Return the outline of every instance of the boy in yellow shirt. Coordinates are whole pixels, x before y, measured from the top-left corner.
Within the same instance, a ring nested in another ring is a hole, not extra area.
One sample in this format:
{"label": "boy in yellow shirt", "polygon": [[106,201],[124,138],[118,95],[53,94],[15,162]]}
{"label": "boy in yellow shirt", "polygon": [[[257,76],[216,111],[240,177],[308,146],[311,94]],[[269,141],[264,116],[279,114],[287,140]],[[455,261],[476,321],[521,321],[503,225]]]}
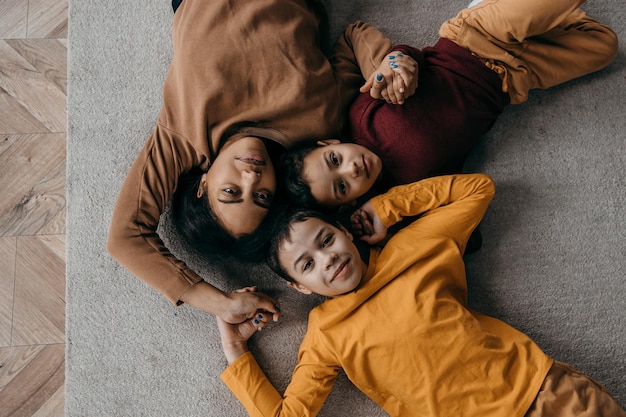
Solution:
{"label": "boy in yellow shirt", "polygon": [[567,365],[553,361],[529,337],[497,319],[483,315],[468,308],[465,268],[462,256],[469,236],[483,216],[494,194],[494,185],[488,176],[477,174],[437,177],[397,187],[365,204],[353,219],[359,225],[365,217],[372,242],[384,237],[388,228],[406,216],[420,216],[415,221],[393,236],[383,248],[372,248],[368,256],[361,256],[349,233],[313,211],[297,211],[284,220],[273,239],[269,265],[295,289],[306,294],[316,293],[329,297],[312,311],[291,382],[282,396],[273,387],[247,348],[247,339],[270,320],[262,312],[255,319],[234,326],[218,319],[224,352],[230,365],[222,375],[222,379],[242,402],[251,416],[314,416],[319,412],[340,370],[362,391],[392,416],[474,416],[478,417],[527,416],[601,416],[626,417],[626,413],[601,385]]}

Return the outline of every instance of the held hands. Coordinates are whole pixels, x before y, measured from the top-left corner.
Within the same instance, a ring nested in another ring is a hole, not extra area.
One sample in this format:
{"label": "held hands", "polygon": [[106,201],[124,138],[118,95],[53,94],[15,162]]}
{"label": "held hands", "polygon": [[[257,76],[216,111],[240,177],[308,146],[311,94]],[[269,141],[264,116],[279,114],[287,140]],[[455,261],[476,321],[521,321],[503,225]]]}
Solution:
{"label": "held hands", "polygon": [[394,104],[403,104],[406,98],[414,94],[418,83],[418,66],[416,61],[408,55],[394,51],[387,55],[376,71],[371,75],[364,85],[360,89],[361,93],[369,91],[372,98],[377,99],[384,99],[387,103]]}
{"label": "held hands", "polygon": [[256,287],[248,287],[231,293],[226,294],[228,304],[221,314],[218,314],[219,318],[227,323],[236,324],[245,323],[251,320],[261,312],[265,316],[269,317],[276,322],[280,316],[280,309],[277,301],[262,293],[258,293]]}
{"label": "held hands", "polygon": [[220,317],[224,321],[235,324],[241,323],[249,319],[253,318],[258,310],[267,312],[275,322],[280,316],[280,310],[278,302],[265,294],[256,292],[256,287],[250,287],[245,291],[225,293],[206,282],[202,281],[192,286],[181,296],[180,300],[187,304]]}
{"label": "held hands", "polygon": [[351,215],[351,221],[353,233],[362,240],[371,245],[373,245],[383,240],[387,234],[387,227],[382,222],[369,201]]}
{"label": "held hands", "polygon": [[[218,316],[216,317],[222,345],[225,355],[229,364],[233,362],[243,354],[248,351],[247,342],[250,337],[256,332],[264,328],[269,323],[272,318],[272,314],[264,311],[258,310],[253,316],[238,324],[231,324]],[[248,287],[238,290],[230,294],[248,294],[256,292],[256,287]]]}

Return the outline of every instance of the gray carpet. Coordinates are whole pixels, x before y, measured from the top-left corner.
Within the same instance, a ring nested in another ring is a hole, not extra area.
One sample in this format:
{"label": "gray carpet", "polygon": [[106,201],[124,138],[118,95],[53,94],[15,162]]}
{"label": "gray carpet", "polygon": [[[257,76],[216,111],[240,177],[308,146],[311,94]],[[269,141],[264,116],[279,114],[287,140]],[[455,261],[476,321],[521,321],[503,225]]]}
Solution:
{"label": "gray carpet", "polygon": [[[244,416],[243,409],[218,378],[225,366],[214,318],[186,306],[177,308],[113,261],[105,251],[106,234],[116,197],[128,168],[152,130],[160,108],[162,84],[172,52],[170,38],[172,14],[168,0],[112,1],[74,0],[70,5],[67,195],[67,342],[66,409],[68,416]],[[616,29],[622,43],[618,59],[606,70],[550,90],[533,93],[528,103],[509,109],[471,155],[467,169],[491,174],[496,183],[498,192],[481,227],[484,238],[483,250],[467,258],[471,306],[502,319],[532,336],[553,358],[570,363],[606,385],[626,407],[626,98],[625,13],[624,0],[594,1],[584,6],[587,13]],[[282,321],[254,337],[251,345],[272,381],[282,391],[288,382],[309,308],[319,301],[286,288],[263,268],[208,262],[189,254],[166,226],[162,232],[166,241],[209,281],[226,290],[257,283],[280,298],[284,312]],[[362,19],[378,26],[396,42],[428,47],[436,40],[438,25],[467,3],[461,0],[415,1],[333,0],[329,2],[333,39],[351,20]],[[323,416],[379,416],[386,415],[341,377],[322,412]],[[227,280],[225,274],[239,277]]]}

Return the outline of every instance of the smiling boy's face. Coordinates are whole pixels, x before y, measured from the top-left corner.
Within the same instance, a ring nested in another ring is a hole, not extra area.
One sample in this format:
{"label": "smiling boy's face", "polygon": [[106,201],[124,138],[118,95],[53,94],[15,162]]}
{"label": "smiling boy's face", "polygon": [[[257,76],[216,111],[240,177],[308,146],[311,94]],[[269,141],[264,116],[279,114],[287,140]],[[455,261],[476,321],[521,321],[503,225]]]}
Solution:
{"label": "smiling boy's face", "polygon": [[305,156],[303,166],[302,177],[309,185],[313,196],[317,202],[326,207],[334,207],[351,203],[359,197],[363,195],[374,185],[382,170],[382,162],[378,156],[361,145],[350,143],[342,143],[332,140],[317,142],[321,145]]}
{"label": "smiling boy's face", "polygon": [[297,282],[289,284],[300,292],[307,294],[314,293],[331,297],[349,292],[356,288],[361,281],[366,271],[366,265],[361,259],[358,251],[352,240],[350,233],[329,224],[318,218],[309,218],[301,222],[292,223],[289,239],[282,242],[279,249],[279,258],[282,268]]}

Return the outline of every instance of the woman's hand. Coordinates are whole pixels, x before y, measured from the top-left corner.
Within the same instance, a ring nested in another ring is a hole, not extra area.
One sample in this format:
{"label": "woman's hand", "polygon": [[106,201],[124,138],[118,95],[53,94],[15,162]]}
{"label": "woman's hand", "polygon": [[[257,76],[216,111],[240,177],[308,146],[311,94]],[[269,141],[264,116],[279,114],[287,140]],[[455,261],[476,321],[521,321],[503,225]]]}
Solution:
{"label": "woman's hand", "polygon": [[351,215],[351,221],[353,233],[363,241],[371,245],[381,242],[387,236],[387,227],[382,222],[370,202],[369,201]]}
{"label": "woman's hand", "polygon": [[236,324],[242,323],[255,317],[259,311],[270,316],[274,322],[278,321],[280,314],[280,310],[278,302],[265,294],[257,292],[257,287],[247,287],[225,295],[229,301],[227,307],[218,316],[227,323]]}
{"label": "woman's hand", "polygon": [[360,88],[360,92],[365,92],[369,91],[373,99],[384,99],[387,103],[394,104],[403,104],[406,98],[414,94],[418,83],[418,66],[416,61],[409,56],[400,52],[394,51],[387,55],[377,70],[369,78],[364,85]]}
{"label": "woman's hand", "polygon": [[[232,324],[217,316],[217,323],[220,334],[223,350],[229,364],[233,362],[243,354],[248,351],[247,342],[250,337],[257,331],[261,330],[270,322],[272,315],[263,311],[257,311],[253,317],[249,318],[242,322],[237,324]],[[248,287],[236,291],[230,294],[243,294],[256,292],[256,287]]]}
{"label": "woman's hand", "polygon": [[266,313],[275,321],[279,320],[280,314],[279,302],[263,293],[257,292],[257,287],[249,287],[243,290],[226,294],[206,282],[199,282],[193,286],[181,297],[181,301],[202,310],[213,314],[219,317],[227,323],[238,324],[253,318],[259,310]]}

